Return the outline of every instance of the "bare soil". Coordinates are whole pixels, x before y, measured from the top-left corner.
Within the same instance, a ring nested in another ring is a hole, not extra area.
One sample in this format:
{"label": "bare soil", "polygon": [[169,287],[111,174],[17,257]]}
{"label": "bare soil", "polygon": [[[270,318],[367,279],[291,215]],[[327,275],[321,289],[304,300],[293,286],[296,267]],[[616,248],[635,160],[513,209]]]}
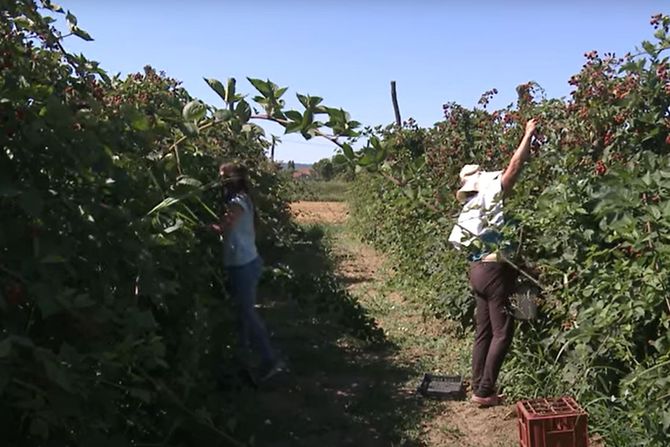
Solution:
{"label": "bare soil", "polygon": [[348,217],[348,208],[346,203],[342,202],[318,202],[300,201],[291,204],[291,209],[296,219],[300,223],[317,223],[340,224],[344,223]]}

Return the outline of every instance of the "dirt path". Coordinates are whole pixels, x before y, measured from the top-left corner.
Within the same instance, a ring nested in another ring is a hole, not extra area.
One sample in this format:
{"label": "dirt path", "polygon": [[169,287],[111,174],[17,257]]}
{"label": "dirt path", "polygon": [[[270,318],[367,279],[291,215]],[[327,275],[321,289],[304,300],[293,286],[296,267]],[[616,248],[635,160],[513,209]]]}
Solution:
{"label": "dirt path", "polygon": [[344,223],[348,217],[348,209],[346,203],[342,202],[318,202],[300,201],[291,204],[291,209],[298,222],[303,223],[317,223],[340,224]]}
{"label": "dirt path", "polygon": [[[445,323],[425,313],[420,303],[408,299],[388,285],[389,272],[384,264],[384,258],[370,247],[357,241],[342,225],[348,217],[348,211],[345,203],[325,202],[297,202],[291,206],[298,222],[311,224],[322,223],[334,228],[332,238],[332,255],[335,259],[338,275],[349,291],[364,307],[383,329],[387,337],[396,347],[393,353],[383,360],[393,364],[396,369],[406,372],[396,381],[388,384],[397,388],[385,390],[387,393],[412,395],[421,377],[421,373],[429,371],[446,374],[467,374],[469,368],[468,361],[469,341],[459,340]],[[480,409],[467,402],[438,402],[412,398],[415,402],[406,409],[413,411],[412,420],[413,427],[405,427],[408,439],[413,438],[413,445],[474,447],[509,447],[518,445],[515,417],[512,406],[503,406],[489,409]],[[366,370],[352,371],[349,380],[361,383],[372,383],[372,377],[365,377]],[[364,358],[369,355],[364,350],[356,354]],[[364,441],[357,445],[367,445]],[[370,410],[375,411],[374,404]]]}

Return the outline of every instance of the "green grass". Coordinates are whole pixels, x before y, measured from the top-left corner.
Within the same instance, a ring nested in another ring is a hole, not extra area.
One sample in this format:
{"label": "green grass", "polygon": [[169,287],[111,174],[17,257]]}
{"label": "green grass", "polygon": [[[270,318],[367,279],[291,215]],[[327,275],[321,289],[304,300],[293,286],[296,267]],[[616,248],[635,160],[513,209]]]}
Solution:
{"label": "green grass", "polygon": [[297,201],[345,201],[351,183],[339,180],[322,181],[316,180],[296,180],[292,200]]}

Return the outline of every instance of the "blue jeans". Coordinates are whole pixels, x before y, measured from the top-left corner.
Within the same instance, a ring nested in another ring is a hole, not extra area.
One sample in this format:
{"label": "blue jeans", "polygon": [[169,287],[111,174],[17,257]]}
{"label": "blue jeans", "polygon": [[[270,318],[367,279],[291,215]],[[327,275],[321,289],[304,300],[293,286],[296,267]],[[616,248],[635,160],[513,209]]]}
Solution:
{"label": "blue jeans", "polygon": [[234,301],[237,309],[239,340],[241,347],[246,350],[252,346],[259,351],[262,361],[267,364],[275,361],[275,354],[271,346],[267,330],[255,307],[258,285],[262,270],[262,259],[259,257],[247,264],[240,266],[226,267],[228,275],[228,290]]}

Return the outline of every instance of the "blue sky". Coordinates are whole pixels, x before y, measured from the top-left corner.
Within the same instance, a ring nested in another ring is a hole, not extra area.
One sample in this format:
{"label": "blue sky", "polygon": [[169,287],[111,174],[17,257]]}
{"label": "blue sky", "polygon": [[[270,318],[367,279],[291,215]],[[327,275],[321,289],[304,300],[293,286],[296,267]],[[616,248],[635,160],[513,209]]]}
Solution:
{"label": "blue sky", "polygon": [[[652,38],[651,14],[670,10],[666,1],[584,0],[542,1],[445,1],[261,0],[189,0],[118,0],[112,1],[62,0],[58,3],[78,16],[80,26],[92,35],[94,43],[68,38],[65,46],[100,62],[111,73],[132,73],[149,64],[182,81],[192,95],[216,105],[220,102],[201,78],[238,78],[238,90],[254,93],[245,77],[267,78],[290,89],[286,95],[288,106],[297,106],[296,92],[324,97],[326,105],[345,108],[357,120],[367,125],[387,124],[393,121],[389,81],[396,80],[402,118],[414,117],[423,127],[441,120],[442,104],[451,100],[472,108],[484,91],[497,87],[499,93],[490,106],[499,108],[515,100],[515,85],[532,80],[539,83],[550,97],[567,96],[571,90],[566,80],[581,68],[586,50],[623,54],[635,48],[644,39]],[[334,147],[323,139],[306,142],[296,135],[286,135],[277,150],[277,159],[311,162],[333,154]],[[267,131],[280,135],[281,127],[263,124]]]}

